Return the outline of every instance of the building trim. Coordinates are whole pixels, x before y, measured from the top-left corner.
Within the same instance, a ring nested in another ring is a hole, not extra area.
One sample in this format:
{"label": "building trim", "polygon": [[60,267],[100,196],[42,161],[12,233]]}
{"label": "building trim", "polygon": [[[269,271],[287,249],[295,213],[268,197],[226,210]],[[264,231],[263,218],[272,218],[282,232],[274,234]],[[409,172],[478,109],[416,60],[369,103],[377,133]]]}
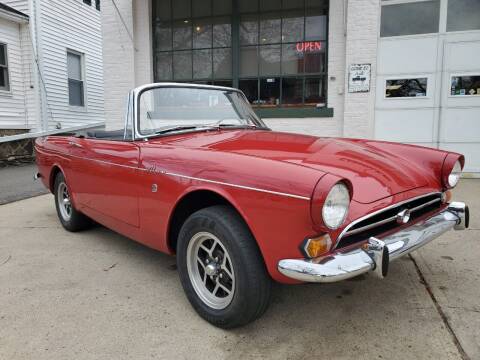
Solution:
{"label": "building trim", "polygon": [[0,18],[1,18],[22,24],[30,22],[29,21],[29,16],[13,8],[2,3],[0,3]]}
{"label": "building trim", "polygon": [[312,118],[333,117],[334,113],[334,108],[323,107],[319,108],[313,107],[296,107],[292,108],[286,107],[273,107],[271,108],[253,108],[256,114],[261,118]]}

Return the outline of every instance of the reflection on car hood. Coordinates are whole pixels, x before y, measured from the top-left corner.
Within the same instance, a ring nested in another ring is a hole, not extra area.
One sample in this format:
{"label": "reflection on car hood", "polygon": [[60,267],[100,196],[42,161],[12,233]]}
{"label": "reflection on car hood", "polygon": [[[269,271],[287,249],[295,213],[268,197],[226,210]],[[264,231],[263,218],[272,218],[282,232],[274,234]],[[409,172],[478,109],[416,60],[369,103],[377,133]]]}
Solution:
{"label": "reflection on car hood", "polygon": [[393,153],[381,150],[376,146],[370,146],[375,142],[351,139],[331,138],[320,138],[311,136],[270,131],[247,130],[218,131],[205,133],[194,133],[171,138],[165,142],[177,146],[194,147],[216,151],[228,152],[292,163],[330,173],[350,180],[354,187],[354,200],[363,203],[370,203],[386,197],[426,185],[428,181],[426,172],[416,165]]}

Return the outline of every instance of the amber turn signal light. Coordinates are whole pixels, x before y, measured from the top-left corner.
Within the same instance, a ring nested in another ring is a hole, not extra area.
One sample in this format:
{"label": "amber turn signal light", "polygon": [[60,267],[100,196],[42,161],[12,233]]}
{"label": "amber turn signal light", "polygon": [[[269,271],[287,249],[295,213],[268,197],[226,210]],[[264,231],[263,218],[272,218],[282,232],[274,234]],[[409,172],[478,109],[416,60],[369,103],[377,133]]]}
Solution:
{"label": "amber turn signal light", "polygon": [[442,203],[448,203],[450,202],[452,198],[452,194],[451,190],[448,190],[443,193],[442,194],[442,199],[441,197]]}
{"label": "amber turn signal light", "polygon": [[306,255],[310,258],[314,258],[324,254],[330,250],[332,243],[330,236],[327,234],[323,235],[315,238],[307,239],[304,246],[304,251]]}

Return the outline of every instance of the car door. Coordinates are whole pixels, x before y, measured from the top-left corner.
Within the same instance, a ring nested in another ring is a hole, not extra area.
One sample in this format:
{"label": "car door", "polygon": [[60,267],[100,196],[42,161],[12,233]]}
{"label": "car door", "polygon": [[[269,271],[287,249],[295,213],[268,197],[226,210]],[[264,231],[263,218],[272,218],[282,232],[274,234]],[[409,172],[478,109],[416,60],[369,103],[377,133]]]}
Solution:
{"label": "car door", "polygon": [[98,212],[115,220],[137,227],[139,226],[138,202],[138,171],[139,148],[134,142],[85,138],[73,138],[70,142],[70,153],[73,159],[71,172],[73,176],[71,181],[75,195],[75,199],[80,205]]}

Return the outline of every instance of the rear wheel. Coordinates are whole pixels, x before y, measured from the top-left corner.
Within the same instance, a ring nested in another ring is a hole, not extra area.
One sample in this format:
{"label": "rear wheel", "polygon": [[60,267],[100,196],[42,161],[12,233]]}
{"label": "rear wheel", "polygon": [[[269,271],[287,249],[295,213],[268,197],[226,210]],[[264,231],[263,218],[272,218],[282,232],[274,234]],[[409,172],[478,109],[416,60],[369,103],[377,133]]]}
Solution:
{"label": "rear wheel", "polygon": [[91,226],[92,223],[90,219],[75,209],[71,200],[71,195],[63,174],[61,172],[56,175],[54,186],[55,203],[58,217],[63,227],[69,231],[74,232],[86,229]]}
{"label": "rear wheel", "polygon": [[179,235],[177,250],[177,264],[182,285],[190,302],[199,315],[214,325],[223,328],[231,328],[241,326],[253,321],[262,315],[265,311],[269,303],[271,281],[269,277],[257,245],[247,226],[234,210],[227,206],[213,206],[199,211],[191,215],[183,225]]}

